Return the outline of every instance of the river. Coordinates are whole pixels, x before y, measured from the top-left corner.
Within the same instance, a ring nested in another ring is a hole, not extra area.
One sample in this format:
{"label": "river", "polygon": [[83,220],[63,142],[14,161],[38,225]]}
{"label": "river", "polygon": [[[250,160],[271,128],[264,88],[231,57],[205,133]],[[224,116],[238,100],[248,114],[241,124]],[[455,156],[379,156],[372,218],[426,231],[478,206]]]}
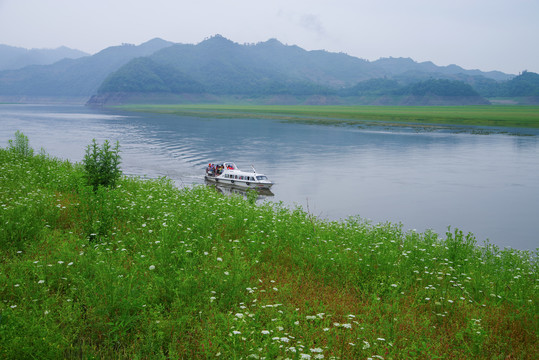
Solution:
{"label": "river", "polygon": [[205,166],[210,162],[233,161],[241,168],[250,169],[251,164],[276,183],[272,189],[273,196],[266,196],[262,201],[281,201],[290,208],[300,206],[314,215],[328,220],[337,220],[357,215],[374,223],[385,222],[402,223],[405,230],[413,229],[420,232],[430,228],[443,236],[448,226],[473,233],[480,244],[486,239],[502,248],[508,246],[519,249],[536,249],[539,245],[539,130],[504,129],[512,134],[482,128],[479,133],[470,128],[435,129],[431,131],[418,131],[410,127],[369,127],[309,125],[283,122],[269,119],[216,119],[100,110],[72,105],[0,105],[0,146],[5,146],[18,129],[29,137],[31,146],[37,151],[42,147],[49,155],[81,162],[87,145],[95,138],[100,142],[106,139],[121,142],[122,169],[125,174],[151,177],[168,176],[179,186],[202,185]]}

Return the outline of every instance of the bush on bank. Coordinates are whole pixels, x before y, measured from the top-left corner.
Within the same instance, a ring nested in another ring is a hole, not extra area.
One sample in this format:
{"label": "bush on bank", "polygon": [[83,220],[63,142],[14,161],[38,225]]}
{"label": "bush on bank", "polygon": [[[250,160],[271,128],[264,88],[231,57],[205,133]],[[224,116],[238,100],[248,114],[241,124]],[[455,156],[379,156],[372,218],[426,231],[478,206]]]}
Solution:
{"label": "bush on bank", "polygon": [[443,238],[432,232],[405,232],[397,224],[372,224],[357,217],[337,222],[321,221],[301,209],[288,209],[279,204],[266,203],[257,205],[238,196],[226,197],[205,186],[177,189],[167,179],[147,180],[122,176],[113,188],[88,185],[83,166],[40,154],[27,156],[8,148],[0,150],[0,358],[172,358],[195,359],[218,358],[346,359],[367,358],[538,358],[537,252],[501,249],[493,245],[478,246],[473,235],[450,229]]}

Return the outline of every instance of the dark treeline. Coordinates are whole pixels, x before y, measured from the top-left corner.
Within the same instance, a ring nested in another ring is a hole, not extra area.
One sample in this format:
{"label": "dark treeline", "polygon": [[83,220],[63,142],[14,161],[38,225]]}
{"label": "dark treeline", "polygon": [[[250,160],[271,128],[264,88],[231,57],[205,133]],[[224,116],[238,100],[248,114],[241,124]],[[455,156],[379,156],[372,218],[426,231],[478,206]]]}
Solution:
{"label": "dark treeline", "polygon": [[431,95],[446,97],[501,97],[532,96],[537,95],[539,88],[539,82],[523,81],[520,77],[532,75],[538,76],[532,73],[526,73],[512,80],[502,83],[495,82],[488,88],[482,87],[481,93],[463,81],[443,79],[431,79],[410,84],[402,85],[397,81],[383,78],[365,80],[351,87],[337,89],[307,81],[286,81],[256,77],[249,78],[244,75],[231,76],[222,72],[222,77],[215,76],[210,83],[204,84],[170,67],[160,65],[146,58],[135,60],[107,78],[98,90],[99,94],[120,92],[153,93],[165,92],[170,93],[207,93],[219,95],[232,94],[245,94],[261,96],[266,95],[315,95],[354,96],[381,96],[385,95],[398,96],[427,96]]}

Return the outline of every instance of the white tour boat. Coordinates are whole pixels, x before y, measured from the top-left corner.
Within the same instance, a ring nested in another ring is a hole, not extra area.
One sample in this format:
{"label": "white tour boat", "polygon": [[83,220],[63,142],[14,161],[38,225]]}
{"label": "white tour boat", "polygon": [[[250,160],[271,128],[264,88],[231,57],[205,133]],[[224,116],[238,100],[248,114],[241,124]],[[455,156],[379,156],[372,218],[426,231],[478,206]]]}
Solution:
{"label": "white tour boat", "polygon": [[253,171],[251,172],[241,170],[232,162],[225,162],[221,163],[209,164],[206,170],[205,179],[208,181],[223,184],[235,186],[243,188],[266,189],[270,189],[273,184],[264,174],[259,173],[252,167]]}

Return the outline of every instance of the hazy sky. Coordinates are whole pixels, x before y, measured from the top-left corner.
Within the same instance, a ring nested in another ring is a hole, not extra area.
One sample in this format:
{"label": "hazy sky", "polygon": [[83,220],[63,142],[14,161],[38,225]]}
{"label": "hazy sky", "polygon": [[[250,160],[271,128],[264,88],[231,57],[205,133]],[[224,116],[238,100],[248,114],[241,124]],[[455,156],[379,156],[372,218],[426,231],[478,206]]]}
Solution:
{"label": "hazy sky", "polygon": [[220,34],[237,43],[254,43],[275,38],[286,44],[299,46],[308,50],[323,49],[334,52],[342,52],[368,60],[375,60],[381,57],[410,57],[417,61],[431,61],[438,65],[457,64],[467,69],[496,70],[516,74],[523,70],[539,72],[539,0],[288,0],[40,0],[0,0],[0,44],[32,48],[55,48],[63,45],[93,54],[107,47],[124,43],[139,44],[156,37],[179,43],[198,43],[215,34]]}

